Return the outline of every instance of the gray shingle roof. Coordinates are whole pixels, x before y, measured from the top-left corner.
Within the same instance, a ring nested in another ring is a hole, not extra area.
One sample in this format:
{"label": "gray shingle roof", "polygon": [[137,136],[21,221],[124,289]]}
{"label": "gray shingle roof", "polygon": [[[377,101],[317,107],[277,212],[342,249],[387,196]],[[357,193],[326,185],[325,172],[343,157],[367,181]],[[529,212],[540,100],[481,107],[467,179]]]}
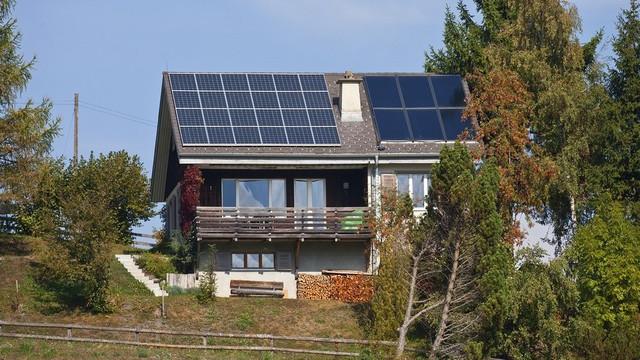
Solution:
{"label": "gray shingle roof", "polygon": [[[326,159],[335,156],[370,156],[376,153],[382,156],[400,156],[405,155],[413,157],[419,154],[427,156],[436,156],[445,143],[440,141],[396,142],[383,142],[384,150],[379,150],[379,143],[366,92],[363,85],[360,85],[360,92],[363,121],[342,122],[340,118],[340,110],[338,106],[340,93],[340,86],[337,81],[343,78],[343,74],[335,73],[326,73],[325,75],[329,88],[329,94],[333,101],[333,109],[336,116],[338,132],[341,140],[341,146],[218,146],[214,145],[206,146],[183,146],[180,140],[179,129],[170,88],[168,73],[163,73],[164,103],[168,106],[173,137],[177,152],[180,157],[204,157],[209,158],[233,156],[261,157],[312,156],[321,156]],[[355,76],[360,78],[371,73],[356,73]]]}

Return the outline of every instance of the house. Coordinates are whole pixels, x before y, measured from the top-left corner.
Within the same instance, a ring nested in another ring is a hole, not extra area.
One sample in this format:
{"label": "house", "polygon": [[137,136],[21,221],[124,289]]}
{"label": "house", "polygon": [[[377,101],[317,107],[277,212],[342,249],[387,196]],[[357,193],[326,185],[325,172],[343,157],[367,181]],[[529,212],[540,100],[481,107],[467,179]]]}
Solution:
{"label": "house", "polygon": [[167,204],[166,224],[169,231],[179,229],[180,215],[180,182],[184,169],[190,165],[199,166],[203,175],[200,204],[197,210],[198,264],[201,271],[214,259],[209,245],[214,244],[219,296],[230,296],[232,280],[281,283],[286,297],[296,297],[296,279],[298,274],[318,274],[326,270],[370,273],[375,270],[377,259],[367,218],[375,214],[381,188],[393,188],[412,197],[417,213],[425,208],[425,197],[428,191],[430,165],[437,162],[442,146],[455,140],[470,124],[461,119],[468,89],[460,76],[417,73],[189,73],[165,72],[163,76],[152,179],[152,199]]}

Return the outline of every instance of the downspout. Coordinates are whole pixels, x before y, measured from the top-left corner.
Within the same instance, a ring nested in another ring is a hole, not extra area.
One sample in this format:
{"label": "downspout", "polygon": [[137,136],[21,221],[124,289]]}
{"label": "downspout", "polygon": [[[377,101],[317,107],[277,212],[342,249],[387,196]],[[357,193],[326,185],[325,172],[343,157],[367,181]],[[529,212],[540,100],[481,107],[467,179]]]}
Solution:
{"label": "downspout", "polygon": [[[379,161],[379,156],[376,152],[374,159],[374,209],[376,221],[380,221],[381,211],[381,201],[380,184]],[[378,269],[380,262],[380,257],[375,244],[372,247],[372,274],[377,274]],[[381,239],[380,231],[376,229],[376,243],[380,243]]]}

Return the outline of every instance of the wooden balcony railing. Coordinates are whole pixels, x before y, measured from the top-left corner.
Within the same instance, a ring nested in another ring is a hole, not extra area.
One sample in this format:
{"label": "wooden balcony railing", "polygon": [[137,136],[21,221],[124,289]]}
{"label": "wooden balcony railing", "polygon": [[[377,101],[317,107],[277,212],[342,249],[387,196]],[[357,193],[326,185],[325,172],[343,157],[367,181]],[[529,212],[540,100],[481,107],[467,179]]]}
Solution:
{"label": "wooden balcony railing", "polygon": [[196,220],[198,236],[199,239],[230,238],[236,240],[240,238],[263,239],[291,238],[306,239],[371,239],[371,233],[369,225],[369,208],[359,207],[315,208],[311,209],[291,208],[233,208],[211,207],[198,207]]}

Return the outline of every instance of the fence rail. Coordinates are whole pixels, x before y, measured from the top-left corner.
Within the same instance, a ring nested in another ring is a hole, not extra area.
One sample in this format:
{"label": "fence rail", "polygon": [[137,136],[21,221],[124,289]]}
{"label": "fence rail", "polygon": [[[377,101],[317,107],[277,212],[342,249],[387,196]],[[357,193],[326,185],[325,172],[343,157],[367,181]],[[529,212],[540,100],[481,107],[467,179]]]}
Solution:
{"label": "fence rail", "polygon": [[[278,352],[299,353],[334,356],[356,357],[361,355],[357,352],[320,350],[288,347],[274,347],[274,341],[282,341],[331,344],[336,346],[343,345],[383,346],[390,347],[396,346],[396,342],[390,341],[315,337],[269,335],[267,334],[248,334],[188,331],[118,327],[110,327],[74,324],[20,322],[0,321],[0,337],[26,338],[65,341],[103,343],[169,348],[188,349]],[[156,342],[146,342],[140,341],[140,334],[166,335],[170,336],[199,338],[203,345],[187,344],[175,344]],[[73,335],[73,330],[85,330],[103,332],[126,333],[134,335],[134,340],[108,339],[97,337],[78,337]],[[215,338],[259,340],[269,341],[270,346],[218,345],[209,344],[209,338]],[[12,332],[7,332],[7,327],[30,328],[41,328],[66,330],[66,336],[59,336],[36,334],[27,334]],[[407,347],[407,351],[422,353],[423,351]]]}
{"label": "fence rail", "polygon": [[242,237],[289,238],[293,237],[306,238],[367,239],[371,237],[371,230],[369,226],[369,208],[363,207],[331,207],[306,209],[302,208],[235,208],[213,207],[197,207],[197,221],[199,238]]}

